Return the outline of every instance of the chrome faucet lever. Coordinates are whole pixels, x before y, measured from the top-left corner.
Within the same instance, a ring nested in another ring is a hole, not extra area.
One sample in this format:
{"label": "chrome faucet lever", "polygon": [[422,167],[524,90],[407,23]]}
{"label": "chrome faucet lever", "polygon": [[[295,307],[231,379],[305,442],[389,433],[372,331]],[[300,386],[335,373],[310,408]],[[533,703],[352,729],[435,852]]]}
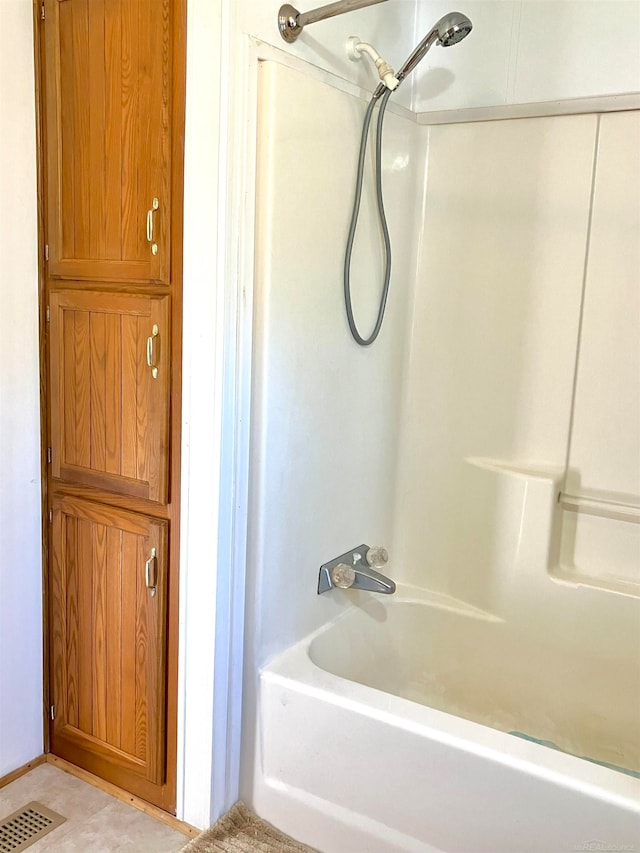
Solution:
{"label": "chrome faucet lever", "polygon": [[388,562],[388,554],[385,548],[377,547],[371,548],[367,545],[363,544],[322,565],[319,572],[318,585],[318,594],[322,594],[334,588],[351,589],[359,589],[384,594],[393,594],[397,588],[394,581],[377,571],[373,566],[379,568]]}

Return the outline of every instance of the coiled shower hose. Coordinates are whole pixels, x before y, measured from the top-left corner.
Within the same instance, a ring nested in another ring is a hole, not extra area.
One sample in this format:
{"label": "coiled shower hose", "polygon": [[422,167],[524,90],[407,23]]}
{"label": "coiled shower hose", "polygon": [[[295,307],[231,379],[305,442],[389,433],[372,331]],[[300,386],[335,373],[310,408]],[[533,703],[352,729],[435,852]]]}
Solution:
{"label": "coiled shower hose", "polygon": [[[384,207],[382,184],[382,133],[384,116],[391,90],[386,90],[381,96],[374,93],[368,106],[364,119],[360,147],[353,211],[347,241],[344,265],[344,299],[349,327],[354,340],[363,347],[371,345],[377,338],[381,328],[385,313],[391,274],[391,245]],[[380,100],[376,132],[375,173],[377,208],[383,236],[385,256],[385,268],[383,288],[377,317],[374,328],[369,337],[365,338],[360,334],[354,318],[351,295],[350,271],[352,254],[360,207],[369,130],[374,109],[378,100]]]}

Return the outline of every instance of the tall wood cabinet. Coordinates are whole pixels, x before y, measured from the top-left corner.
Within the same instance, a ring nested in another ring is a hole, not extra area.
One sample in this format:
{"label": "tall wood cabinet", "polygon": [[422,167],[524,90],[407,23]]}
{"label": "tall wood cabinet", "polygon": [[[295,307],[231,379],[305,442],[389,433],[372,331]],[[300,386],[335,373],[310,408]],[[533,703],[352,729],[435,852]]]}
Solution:
{"label": "tall wood cabinet", "polygon": [[46,441],[48,676],[51,751],[167,810],[175,809],[178,536],[183,150],[186,0],[38,0],[36,46],[39,69],[41,209],[43,255],[44,419]]}

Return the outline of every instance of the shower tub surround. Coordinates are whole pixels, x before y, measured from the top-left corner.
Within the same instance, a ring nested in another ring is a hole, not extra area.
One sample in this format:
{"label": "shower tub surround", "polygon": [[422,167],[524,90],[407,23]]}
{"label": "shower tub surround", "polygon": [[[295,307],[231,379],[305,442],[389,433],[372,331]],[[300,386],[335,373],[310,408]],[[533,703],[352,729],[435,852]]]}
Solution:
{"label": "shower tub surround", "polygon": [[[364,352],[349,339],[339,285],[359,126],[366,105],[363,99],[271,62],[264,62],[260,94],[249,574],[247,697],[244,782],[243,794],[263,817],[312,846],[331,853],[419,851],[533,853],[592,849],[629,850],[640,841],[640,732],[636,713],[640,697],[640,583],[638,568],[640,485],[628,471],[638,472],[637,396],[637,187],[623,177],[639,171],[640,119],[637,113],[567,116],[429,127],[395,111],[385,132],[384,179],[394,256],[388,315],[376,345]],[[385,572],[399,584],[393,599],[346,591],[315,595],[318,566],[361,540],[384,544],[392,556]],[[354,260],[358,316],[375,318],[379,261],[370,197],[365,203]]]}
{"label": "shower tub surround", "polygon": [[632,850],[640,840],[640,671],[637,645],[630,641],[640,626],[640,601],[632,596],[602,596],[597,588],[559,583],[544,571],[552,559],[560,474],[490,468],[484,460],[470,463],[487,485],[498,477],[503,505],[503,535],[494,575],[502,580],[504,618],[444,594],[402,585],[394,598],[370,598],[295,645],[262,669],[260,684],[260,748],[255,807],[291,834],[325,851],[371,850],[380,853],[414,851],[472,851],[476,853],[556,853],[587,849]]}

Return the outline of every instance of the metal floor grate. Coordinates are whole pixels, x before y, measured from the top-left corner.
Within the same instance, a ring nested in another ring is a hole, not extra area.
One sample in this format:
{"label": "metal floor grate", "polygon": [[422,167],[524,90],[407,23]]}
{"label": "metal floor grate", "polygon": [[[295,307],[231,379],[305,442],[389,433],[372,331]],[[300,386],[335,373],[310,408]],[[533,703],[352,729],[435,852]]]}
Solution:
{"label": "metal floor grate", "polygon": [[33,801],[0,822],[0,853],[18,853],[26,849],[67,820],[40,803]]}

